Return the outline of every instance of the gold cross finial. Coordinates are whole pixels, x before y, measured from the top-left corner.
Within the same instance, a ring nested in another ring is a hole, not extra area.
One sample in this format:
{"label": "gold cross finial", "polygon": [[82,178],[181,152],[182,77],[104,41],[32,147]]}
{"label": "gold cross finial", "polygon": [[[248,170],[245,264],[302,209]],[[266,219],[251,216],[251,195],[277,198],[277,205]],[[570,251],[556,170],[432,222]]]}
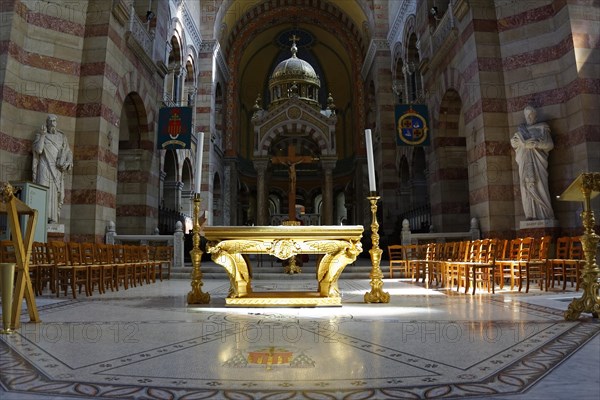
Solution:
{"label": "gold cross finial", "polygon": [[300,38],[294,34],[293,34],[291,38],[289,40],[293,42],[294,46],[296,43],[296,42],[300,40]]}

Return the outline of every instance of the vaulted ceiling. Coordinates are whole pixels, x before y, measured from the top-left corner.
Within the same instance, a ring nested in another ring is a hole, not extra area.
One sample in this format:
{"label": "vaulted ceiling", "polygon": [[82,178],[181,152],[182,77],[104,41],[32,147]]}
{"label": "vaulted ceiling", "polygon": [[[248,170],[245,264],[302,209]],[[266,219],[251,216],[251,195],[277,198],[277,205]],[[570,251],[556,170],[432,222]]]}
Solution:
{"label": "vaulted ceiling", "polygon": [[[371,36],[369,19],[365,1],[331,0],[262,1],[258,0],[238,1],[227,0],[222,3],[215,22],[215,34],[225,55],[233,81],[229,89],[235,91],[236,107],[234,119],[240,125],[231,130],[240,132],[239,147],[242,156],[249,156],[249,153],[243,154],[244,149],[252,149],[252,129],[249,122],[258,93],[264,95],[271,71],[278,62],[291,56],[289,38],[295,32],[301,32],[312,40],[299,42],[299,57],[311,63],[321,78],[322,91],[331,92],[338,111],[337,141],[339,145],[339,158],[350,157],[355,151],[355,140],[356,126],[361,123],[362,111],[358,97],[361,92],[360,72]],[[326,99],[328,93],[321,93],[321,98]],[[325,107],[324,100],[321,105]]]}

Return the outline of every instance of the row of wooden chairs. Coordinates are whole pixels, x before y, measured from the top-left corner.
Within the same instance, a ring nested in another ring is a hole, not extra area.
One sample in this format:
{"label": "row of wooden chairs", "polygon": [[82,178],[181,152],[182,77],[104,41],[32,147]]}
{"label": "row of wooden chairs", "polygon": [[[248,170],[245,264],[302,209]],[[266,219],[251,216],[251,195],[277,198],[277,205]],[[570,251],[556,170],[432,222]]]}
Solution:
{"label": "row of wooden chairs", "polygon": [[[157,278],[162,281],[163,277],[163,266],[167,271],[167,279],[169,279],[173,253],[171,246],[123,245],[117,244],[113,245],[105,244],[50,241],[51,243],[33,242],[32,247],[29,270],[35,295],[41,295],[46,287],[58,296],[62,290],[66,296],[70,287],[73,299],[84,290],[87,296],[91,296],[96,288],[100,294],[105,293],[108,289],[115,291],[122,287],[126,289],[133,286],[156,282]],[[0,246],[0,262],[15,262],[15,253],[12,241],[1,241]]]}
{"label": "row of wooden chairs", "polygon": [[456,286],[457,290],[464,287],[466,292],[471,288],[474,294],[477,287],[484,288],[493,293],[497,284],[501,289],[509,284],[512,291],[516,286],[519,291],[529,292],[531,282],[537,282],[541,289],[548,290],[550,286],[554,288],[556,282],[562,283],[564,291],[568,280],[579,290],[580,269],[583,264],[583,253],[579,237],[562,237],[557,240],[555,256],[549,257],[552,238],[548,236],[537,239],[530,237],[518,238],[510,240],[488,239],[469,241],[388,246],[390,278],[394,278],[394,271],[398,271],[405,277],[433,286],[451,288]]}

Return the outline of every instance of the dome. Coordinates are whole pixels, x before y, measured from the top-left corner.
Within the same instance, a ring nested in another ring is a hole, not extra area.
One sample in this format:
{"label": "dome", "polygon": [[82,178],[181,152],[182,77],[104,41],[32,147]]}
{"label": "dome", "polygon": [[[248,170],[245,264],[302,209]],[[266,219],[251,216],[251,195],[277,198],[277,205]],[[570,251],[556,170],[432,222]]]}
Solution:
{"label": "dome", "polygon": [[307,62],[301,59],[296,56],[297,50],[295,43],[292,47],[292,57],[279,63],[271,76],[270,83],[270,87],[281,82],[286,82],[293,81],[297,83],[305,82],[314,84],[320,87],[320,80],[313,67]]}
{"label": "dome", "polygon": [[313,67],[307,62],[297,57],[297,48],[294,41],[291,49],[292,57],[281,62],[276,66],[269,80],[269,88],[272,98],[271,105],[277,104],[291,97],[297,97],[309,103],[318,104],[318,91],[320,87],[320,80]]}

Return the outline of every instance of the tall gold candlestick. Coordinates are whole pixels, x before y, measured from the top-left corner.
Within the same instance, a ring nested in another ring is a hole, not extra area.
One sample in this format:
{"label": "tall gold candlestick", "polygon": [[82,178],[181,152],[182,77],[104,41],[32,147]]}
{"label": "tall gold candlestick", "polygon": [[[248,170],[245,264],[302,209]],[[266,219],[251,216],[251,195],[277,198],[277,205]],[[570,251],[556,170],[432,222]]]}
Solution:
{"label": "tall gold candlestick", "polygon": [[371,232],[372,247],[369,251],[372,263],[372,268],[370,274],[371,284],[371,292],[366,293],[364,296],[364,303],[388,303],[390,299],[389,293],[382,290],[383,286],[383,274],[380,268],[381,255],[383,251],[379,247],[379,237],[378,230],[379,226],[376,215],[377,209],[377,203],[380,198],[380,196],[373,195],[373,191],[371,196],[366,197],[370,203],[370,207],[372,214]]}
{"label": "tall gold candlestick", "polygon": [[600,311],[600,304],[598,276],[600,271],[596,262],[596,253],[600,237],[594,231],[595,220],[594,213],[591,209],[591,197],[592,191],[596,192],[600,191],[600,173],[582,173],[581,190],[583,196],[584,206],[581,216],[584,228],[584,233],[581,237],[582,246],[585,257],[585,264],[581,272],[581,276],[583,293],[582,297],[578,299],[573,299],[564,315],[566,320],[577,320],[582,312],[591,313],[594,318],[598,318]]}
{"label": "tall gold candlestick", "polygon": [[193,248],[190,252],[193,268],[191,275],[191,284],[192,290],[187,295],[187,304],[208,304],[210,301],[210,294],[201,292],[203,284],[202,280],[201,263],[201,258],[203,253],[200,247],[200,208],[201,198],[199,193],[195,193],[193,199],[194,204],[193,217]]}

